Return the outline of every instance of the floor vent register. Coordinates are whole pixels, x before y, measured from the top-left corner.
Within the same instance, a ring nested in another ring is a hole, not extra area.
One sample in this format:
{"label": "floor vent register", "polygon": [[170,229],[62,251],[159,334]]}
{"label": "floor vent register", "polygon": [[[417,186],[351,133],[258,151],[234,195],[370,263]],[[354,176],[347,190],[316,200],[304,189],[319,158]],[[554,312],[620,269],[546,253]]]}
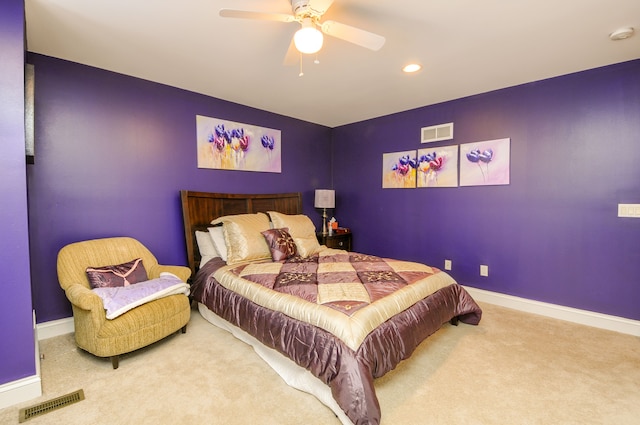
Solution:
{"label": "floor vent register", "polygon": [[38,404],[27,408],[20,409],[19,414],[19,423],[22,423],[34,417],[40,416],[55,410],[62,408],[80,401],[84,400],[84,393],[82,389],[72,393],[50,400]]}

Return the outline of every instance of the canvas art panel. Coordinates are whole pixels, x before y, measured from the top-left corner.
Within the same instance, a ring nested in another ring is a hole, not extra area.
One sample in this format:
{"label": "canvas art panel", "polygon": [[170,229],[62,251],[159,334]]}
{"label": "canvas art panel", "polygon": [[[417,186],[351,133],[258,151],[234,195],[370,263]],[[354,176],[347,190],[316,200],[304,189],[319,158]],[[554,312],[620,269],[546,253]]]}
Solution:
{"label": "canvas art panel", "polygon": [[197,115],[196,119],[197,133],[197,168],[266,172],[281,173],[281,131],[273,129]]}
{"label": "canvas art panel", "polygon": [[417,164],[416,157],[416,150],[411,150],[402,152],[386,153],[383,154],[382,176],[382,188],[416,188],[416,168]]}
{"label": "canvas art panel", "polygon": [[492,140],[472,143],[460,145],[460,186],[497,185],[508,185],[510,182],[510,138]]}
{"label": "canvas art panel", "polygon": [[417,156],[417,187],[458,187],[458,145],[451,146],[445,146],[434,148],[419,149]]}

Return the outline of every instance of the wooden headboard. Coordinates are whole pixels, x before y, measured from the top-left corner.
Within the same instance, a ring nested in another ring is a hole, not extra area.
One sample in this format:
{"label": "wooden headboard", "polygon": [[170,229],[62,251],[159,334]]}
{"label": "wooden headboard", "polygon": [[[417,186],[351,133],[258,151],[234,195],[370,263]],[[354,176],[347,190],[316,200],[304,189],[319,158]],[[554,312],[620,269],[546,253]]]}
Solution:
{"label": "wooden headboard", "polygon": [[263,194],[236,194],[199,192],[180,190],[181,198],[186,246],[189,265],[193,277],[199,266],[200,256],[195,237],[195,230],[205,231],[211,226],[210,222],[216,218],[228,215],[274,211],[286,214],[302,214],[302,200],[301,193]]}

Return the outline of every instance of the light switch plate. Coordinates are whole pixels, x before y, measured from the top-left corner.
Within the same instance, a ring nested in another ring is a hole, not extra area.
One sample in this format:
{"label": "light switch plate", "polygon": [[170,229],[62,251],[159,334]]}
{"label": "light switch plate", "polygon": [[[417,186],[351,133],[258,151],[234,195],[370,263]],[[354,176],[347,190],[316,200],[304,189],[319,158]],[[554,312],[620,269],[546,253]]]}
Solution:
{"label": "light switch plate", "polygon": [[640,218],[640,204],[618,204],[618,217],[636,218]]}

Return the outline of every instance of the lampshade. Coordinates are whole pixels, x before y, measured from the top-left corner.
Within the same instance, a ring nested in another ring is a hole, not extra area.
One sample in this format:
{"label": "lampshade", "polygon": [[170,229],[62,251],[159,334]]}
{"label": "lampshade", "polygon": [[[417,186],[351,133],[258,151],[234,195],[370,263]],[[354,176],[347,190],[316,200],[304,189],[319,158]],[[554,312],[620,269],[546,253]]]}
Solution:
{"label": "lampshade", "polygon": [[296,49],[302,53],[311,54],[318,52],[321,48],[323,44],[323,34],[314,25],[310,18],[305,18],[302,22],[302,28],[297,31],[294,36],[294,42]]}
{"label": "lampshade", "polygon": [[314,208],[335,208],[335,190],[319,189],[315,191],[315,197]]}

